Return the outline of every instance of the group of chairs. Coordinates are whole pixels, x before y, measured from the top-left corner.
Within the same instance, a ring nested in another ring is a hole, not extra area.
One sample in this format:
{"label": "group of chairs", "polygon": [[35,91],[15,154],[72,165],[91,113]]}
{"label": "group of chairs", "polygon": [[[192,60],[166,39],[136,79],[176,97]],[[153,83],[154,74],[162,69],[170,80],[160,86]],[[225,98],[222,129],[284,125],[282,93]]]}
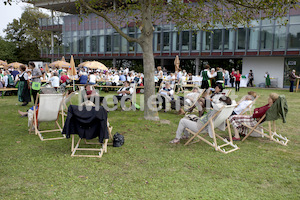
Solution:
{"label": "group of chairs", "polygon": [[[33,130],[35,135],[38,135],[41,141],[56,140],[65,139],[66,135],[62,134],[65,120],[66,112],[67,108],[67,104],[70,103],[72,98],[75,94],[75,92],[68,94],[61,94],[54,92],[51,94],[38,94],[33,111],[33,119],[29,129],[29,134],[32,134]],[[71,150],[71,157],[98,157],[100,158],[104,155],[102,154],[107,152],[107,145],[111,145],[113,143],[107,143],[110,138],[112,141],[112,126],[110,126],[107,119],[107,124],[108,134],[109,138],[104,138],[103,143],[95,142],[88,142],[85,138],[79,138],[75,146],[75,134],[70,135],[72,139]],[[53,129],[47,129],[45,130],[41,128],[40,124],[45,122],[54,122],[57,128]],[[100,148],[81,148],[80,144],[83,139],[85,144],[90,145],[100,145]],[[92,154],[76,154],[77,151],[94,151],[99,152],[98,155]],[[59,133],[63,135],[57,137],[49,137],[45,138],[45,133],[54,133],[54,132]],[[61,118],[61,124],[59,122]]]}
{"label": "group of chairs", "polygon": [[[186,145],[196,143],[202,141],[213,147],[217,151],[219,151],[226,154],[234,151],[240,149],[237,145],[233,143],[230,125],[229,119],[234,109],[244,100],[243,98],[237,103],[233,103],[232,105],[224,106],[212,116],[207,121],[202,128],[195,132],[189,129],[186,130],[192,135],[185,144]],[[275,121],[282,117],[284,124],[286,119],[281,114],[288,111],[283,109],[282,108],[279,115],[277,108],[280,103],[286,97],[282,96],[279,96],[279,99],[276,100],[278,104],[273,104],[263,117],[260,119],[254,127],[244,124],[242,125],[248,128],[248,132],[242,140],[242,142],[246,140],[251,134],[256,133],[256,137],[264,137],[279,144],[286,146],[289,140],[285,137],[277,133]],[[259,97],[258,95],[240,114],[247,114],[252,115],[252,111],[251,108],[255,103]],[[215,130],[218,127],[222,132],[227,130],[228,134],[228,138],[223,137],[217,134]],[[221,145],[217,145],[220,140],[224,143]],[[207,134],[212,139],[206,139]],[[202,136],[200,134],[206,132],[206,135]],[[223,129],[219,128],[224,123]],[[267,124],[267,129],[262,125]],[[284,107],[284,105],[280,105],[279,107]],[[275,117],[267,117],[269,116],[277,116]],[[227,146],[232,148],[224,148]],[[197,138],[199,140],[194,140]]]}

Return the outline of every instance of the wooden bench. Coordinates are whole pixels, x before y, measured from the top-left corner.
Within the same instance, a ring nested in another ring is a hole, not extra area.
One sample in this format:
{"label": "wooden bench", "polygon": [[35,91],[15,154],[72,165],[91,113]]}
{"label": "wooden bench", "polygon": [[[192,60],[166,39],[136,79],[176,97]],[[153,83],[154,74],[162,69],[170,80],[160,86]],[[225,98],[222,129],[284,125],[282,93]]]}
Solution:
{"label": "wooden bench", "polygon": [[0,92],[2,92],[2,96],[1,97],[3,98],[5,94],[5,92],[10,91],[18,91],[18,88],[0,88]]}

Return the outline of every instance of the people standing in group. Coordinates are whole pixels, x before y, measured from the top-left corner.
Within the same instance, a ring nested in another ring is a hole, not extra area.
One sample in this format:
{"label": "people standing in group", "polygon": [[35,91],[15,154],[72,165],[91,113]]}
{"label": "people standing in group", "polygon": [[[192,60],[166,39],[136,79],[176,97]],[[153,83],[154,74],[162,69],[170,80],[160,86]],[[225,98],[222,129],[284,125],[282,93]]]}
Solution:
{"label": "people standing in group", "polygon": [[202,80],[201,89],[208,89],[209,87],[209,82],[208,84],[209,77],[208,75],[210,66],[209,65],[205,65],[204,69],[201,73]]}
{"label": "people standing in group", "polygon": [[[28,67],[32,70],[32,74],[31,78],[32,84],[36,84],[36,87],[32,87],[31,90],[32,95],[33,97],[33,101],[36,102],[36,99],[38,92],[39,94],[41,82],[40,76],[41,78],[42,76],[41,70],[37,67],[35,65],[33,62],[29,62]],[[40,86],[37,86],[38,85]]]}
{"label": "people standing in group", "polygon": [[241,75],[239,71],[240,70],[237,70],[235,76],[235,86],[236,92],[238,92],[240,88],[240,85]]}
{"label": "people standing in group", "polygon": [[248,79],[249,81],[248,85],[249,87],[253,87],[254,74],[253,73],[251,69],[248,75]]}
{"label": "people standing in group", "polygon": [[289,75],[290,87],[290,92],[293,92],[294,84],[294,82],[297,80],[295,79],[299,77],[297,76],[296,76],[295,72],[297,71],[294,70],[293,69]]}
{"label": "people standing in group", "polygon": [[26,66],[24,65],[20,65],[19,69],[20,67],[21,74],[18,75],[19,84],[18,85],[18,100],[21,102],[23,102],[22,106],[26,106],[30,101],[31,103],[30,89],[30,85],[28,75],[26,72]]}
{"label": "people standing in group", "polygon": [[232,68],[232,72],[230,74],[230,81],[231,87],[234,87],[235,77],[235,75],[236,73],[234,68]]}
{"label": "people standing in group", "polygon": [[265,78],[265,86],[269,88],[271,84],[270,79],[269,73],[267,71],[264,76]]}

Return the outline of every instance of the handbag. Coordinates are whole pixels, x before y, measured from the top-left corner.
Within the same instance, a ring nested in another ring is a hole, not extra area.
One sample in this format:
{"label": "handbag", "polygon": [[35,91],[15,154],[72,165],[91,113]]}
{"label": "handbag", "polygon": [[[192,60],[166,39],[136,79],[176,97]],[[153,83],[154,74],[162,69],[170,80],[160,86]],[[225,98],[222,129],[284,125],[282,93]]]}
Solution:
{"label": "handbag", "polygon": [[113,139],[113,147],[121,147],[124,143],[124,136],[120,134],[117,132],[118,133],[114,134]]}
{"label": "handbag", "polygon": [[32,89],[35,90],[40,90],[41,84],[40,82],[32,82]]}
{"label": "handbag", "polygon": [[192,121],[196,122],[200,119],[199,118],[198,116],[193,114],[188,114],[190,115],[186,115],[186,118]]}

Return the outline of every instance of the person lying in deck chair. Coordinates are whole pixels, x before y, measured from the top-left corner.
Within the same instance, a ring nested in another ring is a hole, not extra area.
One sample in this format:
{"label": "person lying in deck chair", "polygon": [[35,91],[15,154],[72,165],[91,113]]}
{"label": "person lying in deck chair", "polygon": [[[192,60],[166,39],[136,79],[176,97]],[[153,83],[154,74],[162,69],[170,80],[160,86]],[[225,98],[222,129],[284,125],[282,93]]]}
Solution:
{"label": "person lying in deck chair", "polygon": [[[215,88],[214,93],[211,95],[208,94],[208,92],[205,92],[203,96],[204,97],[199,98],[197,104],[199,112],[199,116],[200,118],[203,114],[206,107],[210,107],[212,104],[212,103],[216,104],[220,103],[220,97],[224,96],[223,92],[222,94],[223,88],[224,87],[220,84],[217,84]],[[191,112],[196,106],[196,105],[192,107],[191,107],[188,112]],[[209,91],[208,89],[207,91]]]}
{"label": "person lying in deck chair", "polygon": [[[247,95],[243,98],[243,99],[233,111],[232,115],[237,115],[244,114],[241,112],[245,111],[245,110],[253,101],[257,96],[256,92],[251,91],[247,93],[249,94]],[[249,108],[248,109],[249,111]]]}
{"label": "person lying in deck chair", "polygon": [[[178,98],[180,98],[180,106],[181,108],[179,110],[178,115],[182,115],[186,113],[185,112],[183,108],[184,105],[190,106],[189,107],[193,105],[194,102],[198,100],[199,96],[201,93],[200,94],[199,89],[198,87],[194,87],[191,92],[187,94],[183,97],[179,96]],[[169,103],[171,103],[171,107],[174,111],[176,108],[176,100],[173,100]]]}
{"label": "person lying in deck chair", "polygon": [[[187,118],[185,117],[180,120],[176,133],[176,138],[169,142],[172,144],[178,144],[180,143],[180,139],[188,139],[189,136],[187,131],[186,128],[187,128],[195,132],[196,132],[203,127],[210,118],[219,110],[224,106],[227,105],[231,105],[232,102],[230,98],[228,97],[222,96],[217,103],[214,103],[213,101],[212,105],[213,109],[212,109],[206,114],[199,118],[195,116],[194,118]],[[182,134],[182,133],[184,133],[183,137]]]}
{"label": "person lying in deck chair", "polygon": [[266,112],[278,98],[280,96],[276,93],[271,93],[269,96],[268,100],[268,104],[267,104],[264,106],[254,109],[254,111],[253,115],[233,115],[230,117],[229,118],[230,123],[232,124],[235,135],[232,139],[235,141],[237,141],[241,140],[240,137],[240,135],[245,135],[246,127],[242,125],[243,123],[252,127],[254,127],[262,116],[264,116],[264,115]]}

